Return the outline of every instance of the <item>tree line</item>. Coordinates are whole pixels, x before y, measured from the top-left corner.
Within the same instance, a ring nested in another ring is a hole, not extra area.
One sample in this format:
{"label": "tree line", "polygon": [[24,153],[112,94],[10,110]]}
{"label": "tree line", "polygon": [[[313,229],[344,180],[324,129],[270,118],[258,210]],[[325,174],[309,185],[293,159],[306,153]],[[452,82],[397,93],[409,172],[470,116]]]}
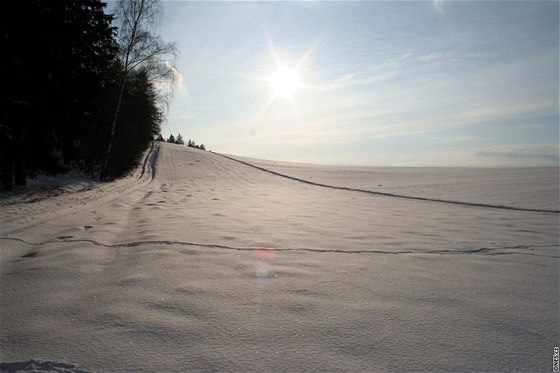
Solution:
{"label": "tree line", "polygon": [[[184,140],[181,134],[179,133],[176,138],[172,133],[166,141],[160,133],[156,138],[156,141],[158,141],[176,144],[182,145],[186,145],[185,144]],[[188,140],[187,145],[189,147],[196,148],[202,150],[206,150],[206,148],[204,144],[200,144],[200,145],[196,144],[193,140]]]}
{"label": "tree line", "polygon": [[118,3],[115,14],[105,14],[106,3],[99,0],[4,0],[1,6],[4,15],[2,69],[4,90],[0,126],[0,145],[2,186],[6,190],[12,189],[13,184],[24,185],[27,178],[38,173],[55,174],[77,169],[87,172],[93,177],[108,180],[124,175],[134,167],[155,136],[161,132],[166,100],[171,96],[160,88],[173,81],[175,46],[154,35],[154,31],[161,16],[161,4],[155,0],[123,0]]}

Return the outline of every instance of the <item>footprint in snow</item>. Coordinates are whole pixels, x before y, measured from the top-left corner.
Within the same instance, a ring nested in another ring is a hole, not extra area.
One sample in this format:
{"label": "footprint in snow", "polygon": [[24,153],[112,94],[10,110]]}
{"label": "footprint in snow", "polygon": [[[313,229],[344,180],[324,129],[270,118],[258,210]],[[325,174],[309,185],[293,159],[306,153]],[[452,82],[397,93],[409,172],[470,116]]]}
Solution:
{"label": "footprint in snow", "polygon": [[21,258],[31,258],[36,256],[37,254],[38,253],[34,251],[32,252],[31,252],[27,254],[21,256]]}
{"label": "footprint in snow", "polygon": [[64,236],[60,236],[56,237],[56,240],[62,241],[68,239],[75,237],[71,235],[62,235]]}

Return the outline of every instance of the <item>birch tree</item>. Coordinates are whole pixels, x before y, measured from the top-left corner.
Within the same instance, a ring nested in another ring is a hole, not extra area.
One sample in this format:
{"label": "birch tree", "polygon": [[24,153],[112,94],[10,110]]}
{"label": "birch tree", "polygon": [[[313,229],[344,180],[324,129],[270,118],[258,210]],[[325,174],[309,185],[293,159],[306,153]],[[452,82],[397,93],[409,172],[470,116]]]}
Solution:
{"label": "birch tree", "polygon": [[[132,71],[141,70],[147,74],[149,79],[153,84],[172,81],[175,76],[174,61],[177,49],[174,43],[165,42],[155,33],[163,14],[161,3],[157,0],[121,0],[118,4],[115,14],[115,18],[118,23],[118,33],[117,38],[119,46],[119,53],[122,66],[121,75],[119,79],[119,92],[112,122],[110,136],[100,176],[102,180],[107,178],[107,172],[115,135],[115,130],[117,125],[127,78]],[[160,98],[166,99],[161,95]]]}

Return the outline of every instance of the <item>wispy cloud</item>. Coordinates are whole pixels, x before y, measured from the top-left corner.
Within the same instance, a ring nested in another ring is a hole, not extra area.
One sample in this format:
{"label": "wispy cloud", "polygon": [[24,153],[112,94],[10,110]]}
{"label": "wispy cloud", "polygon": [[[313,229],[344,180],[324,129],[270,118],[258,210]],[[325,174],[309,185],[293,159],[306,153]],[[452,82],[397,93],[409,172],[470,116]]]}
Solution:
{"label": "wispy cloud", "polygon": [[173,115],[171,118],[175,120],[184,121],[190,120],[196,118],[196,115],[191,113],[178,113],[180,114]]}
{"label": "wispy cloud", "polygon": [[474,154],[479,157],[494,158],[506,159],[515,161],[524,160],[539,160],[548,161],[555,164],[559,164],[559,150],[558,146],[544,145],[500,145],[491,147],[481,148],[474,151]]}
{"label": "wispy cloud", "polygon": [[[502,64],[466,69],[459,75],[442,70],[433,64],[451,64],[460,59],[459,55],[451,50],[419,54],[409,54],[387,60],[376,66],[373,74],[357,71],[341,75],[329,83],[312,89],[302,95],[305,101],[300,104],[305,118],[312,118],[335,131],[340,127],[360,127],[362,138],[376,138],[407,133],[420,133],[492,123],[515,121],[533,116],[556,115],[558,111],[557,93],[547,91],[554,85],[549,83],[535,84],[542,81],[542,71],[550,71],[550,59],[546,56],[527,58]],[[398,79],[410,75],[412,79]]]}
{"label": "wispy cloud", "polygon": [[165,63],[167,71],[161,76],[157,77],[152,80],[152,83],[157,90],[164,96],[173,96],[174,93],[180,93],[186,91],[186,86],[184,85],[184,81],[183,76],[175,67],[169,66],[170,65]]}
{"label": "wispy cloud", "polygon": [[437,136],[433,136],[433,140],[439,141],[450,144],[471,143],[469,142],[479,141],[480,139],[479,137],[473,136],[457,136],[447,137]]}
{"label": "wispy cloud", "polygon": [[444,0],[432,0],[432,3],[434,7],[439,14],[443,14],[443,6]]}
{"label": "wispy cloud", "polygon": [[[441,50],[422,53],[406,53],[393,57],[388,58],[383,61],[350,73],[344,73],[340,74],[334,78],[328,79],[319,75],[315,77],[320,83],[311,84],[307,87],[317,92],[330,92],[362,86],[372,85],[382,82],[386,82],[412,76],[420,76],[429,72],[433,71],[437,72],[445,66],[460,61],[462,57],[455,51],[451,50]],[[322,75],[329,76],[328,71]]]}
{"label": "wispy cloud", "polygon": [[186,86],[184,84],[184,79],[183,74],[173,67],[171,70],[171,72],[173,79],[173,88],[174,90],[179,92],[184,91],[186,90]]}

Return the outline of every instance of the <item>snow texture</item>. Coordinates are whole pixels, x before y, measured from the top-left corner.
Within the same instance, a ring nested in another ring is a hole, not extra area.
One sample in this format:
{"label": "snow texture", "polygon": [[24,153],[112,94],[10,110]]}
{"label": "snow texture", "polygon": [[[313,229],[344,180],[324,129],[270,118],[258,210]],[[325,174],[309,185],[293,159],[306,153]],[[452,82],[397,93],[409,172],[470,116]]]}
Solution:
{"label": "snow texture", "polygon": [[155,143],[136,174],[112,183],[74,183],[46,189],[35,185],[32,193],[9,193],[0,196],[1,242],[0,277],[0,371],[109,372],[145,371],[150,372],[201,371],[240,372],[282,371],[291,372],[328,371],[362,372],[381,371],[551,371],[553,347],[559,342],[559,236],[558,169],[460,169],[332,167],[267,161],[222,155],[165,143]]}

